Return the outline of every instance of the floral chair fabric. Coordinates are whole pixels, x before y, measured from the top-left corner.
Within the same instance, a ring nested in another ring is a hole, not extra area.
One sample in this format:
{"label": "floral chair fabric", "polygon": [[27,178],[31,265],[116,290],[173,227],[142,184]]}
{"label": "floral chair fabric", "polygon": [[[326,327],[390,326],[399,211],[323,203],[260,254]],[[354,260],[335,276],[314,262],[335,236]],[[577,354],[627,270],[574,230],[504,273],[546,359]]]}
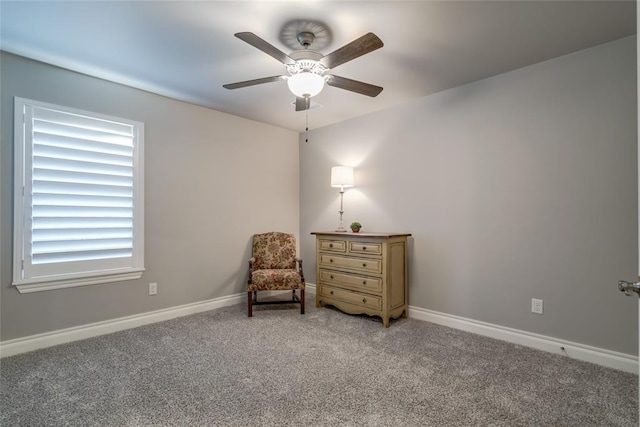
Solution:
{"label": "floral chair fabric", "polygon": [[251,281],[248,285],[248,291],[269,290],[285,290],[304,289],[304,283],[302,283],[300,274],[294,269],[266,269],[264,270],[257,270],[252,273]]}
{"label": "floral chair fabric", "polygon": [[[248,298],[248,316],[252,317],[252,306],[268,302],[257,302],[257,291],[276,290],[292,290],[292,301],[277,301],[273,303],[301,303],[301,314],[304,314],[304,293],[305,285],[302,267],[302,260],[296,257],[296,240],[293,234],[277,232],[258,234],[253,235],[252,256],[249,260],[249,278],[247,286]],[[296,296],[295,290],[300,290],[300,297]]]}
{"label": "floral chair fabric", "polygon": [[255,260],[253,264],[255,269],[259,270],[264,269],[295,269],[296,251],[296,245],[295,236],[291,234],[275,232],[259,234],[254,235],[253,242],[253,257]]}

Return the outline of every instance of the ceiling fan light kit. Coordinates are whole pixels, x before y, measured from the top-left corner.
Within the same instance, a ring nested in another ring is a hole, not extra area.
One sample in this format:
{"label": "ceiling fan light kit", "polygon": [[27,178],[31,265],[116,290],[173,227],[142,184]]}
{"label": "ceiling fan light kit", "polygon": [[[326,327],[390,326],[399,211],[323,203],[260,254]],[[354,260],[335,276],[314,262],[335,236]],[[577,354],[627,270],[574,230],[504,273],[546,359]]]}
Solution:
{"label": "ceiling fan light kit", "polygon": [[316,38],[314,33],[310,31],[300,31],[296,38],[302,48],[288,55],[251,32],[236,33],[235,36],[284,64],[289,75],[267,77],[263,78],[223,85],[226,89],[234,89],[283,80],[287,80],[288,87],[296,97],[296,111],[308,110],[311,106],[310,98],[320,93],[326,84],[338,88],[373,97],[377,96],[383,89],[382,87],[326,73],[330,70],[338,66],[382,47],[383,43],[374,33],[368,33],[332,52],[325,56],[320,53],[309,49]]}
{"label": "ceiling fan light kit", "polygon": [[288,87],[293,94],[297,97],[309,98],[315,96],[321,92],[324,86],[325,80],[321,75],[308,71],[304,71],[292,75],[287,80]]}

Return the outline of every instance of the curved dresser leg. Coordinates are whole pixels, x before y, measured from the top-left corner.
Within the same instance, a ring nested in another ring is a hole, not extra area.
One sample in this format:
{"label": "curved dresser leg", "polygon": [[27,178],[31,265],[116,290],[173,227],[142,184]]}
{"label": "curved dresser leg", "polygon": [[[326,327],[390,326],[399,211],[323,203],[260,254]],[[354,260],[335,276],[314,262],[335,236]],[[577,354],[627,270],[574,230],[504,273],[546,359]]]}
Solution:
{"label": "curved dresser leg", "polygon": [[385,316],[381,319],[383,320],[383,325],[385,328],[389,328],[389,316]]}

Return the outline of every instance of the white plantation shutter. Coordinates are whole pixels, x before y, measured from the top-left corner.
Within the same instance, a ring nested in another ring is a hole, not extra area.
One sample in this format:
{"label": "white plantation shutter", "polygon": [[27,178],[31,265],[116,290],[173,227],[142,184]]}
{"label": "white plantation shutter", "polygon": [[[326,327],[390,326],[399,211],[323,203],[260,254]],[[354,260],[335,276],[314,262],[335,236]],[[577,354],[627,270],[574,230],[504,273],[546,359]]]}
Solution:
{"label": "white plantation shutter", "polygon": [[21,264],[14,266],[14,284],[23,286],[21,291],[42,290],[42,286],[30,286],[35,283],[46,282],[47,288],[72,286],[139,277],[143,268],[143,186],[142,155],[143,123],[108,117],[57,106],[16,98],[15,106],[16,122],[16,226],[15,253]]}

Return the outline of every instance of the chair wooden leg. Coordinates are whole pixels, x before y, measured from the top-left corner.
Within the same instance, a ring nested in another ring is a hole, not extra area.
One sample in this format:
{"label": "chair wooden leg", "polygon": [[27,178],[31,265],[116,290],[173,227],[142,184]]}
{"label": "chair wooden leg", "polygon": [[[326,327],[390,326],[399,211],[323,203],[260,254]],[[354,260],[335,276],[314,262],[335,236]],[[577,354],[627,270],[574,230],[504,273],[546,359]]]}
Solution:
{"label": "chair wooden leg", "polygon": [[249,291],[247,293],[247,297],[248,309],[247,307],[248,313],[248,317],[252,317],[252,293],[253,292]]}
{"label": "chair wooden leg", "polygon": [[300,298],[301,310],[301,314],[304,314],[305,312],[305,290],[303,289],[301,289]]}

